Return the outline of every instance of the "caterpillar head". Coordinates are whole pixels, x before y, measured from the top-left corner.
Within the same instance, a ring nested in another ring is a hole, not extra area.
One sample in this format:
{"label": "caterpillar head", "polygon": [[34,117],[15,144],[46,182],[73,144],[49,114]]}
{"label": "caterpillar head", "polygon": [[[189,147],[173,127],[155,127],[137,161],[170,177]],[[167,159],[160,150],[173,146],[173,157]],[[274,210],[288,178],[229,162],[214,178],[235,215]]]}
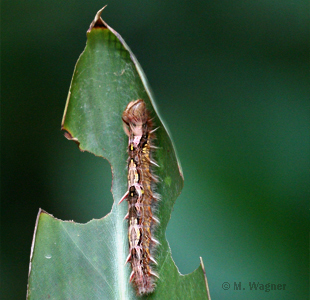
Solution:
{"label": "caterpillar head", "polygon": [[134,136],[142,136],[143,132],[143,128],[147,122],[149,118],[145,103],[142,99],[139,99],[135,101],[131,101],[127,106],[123,113],[122,118],[123,122],[124,130],[128,136],[130,135],[129,131],[131,131],[132,132]]}

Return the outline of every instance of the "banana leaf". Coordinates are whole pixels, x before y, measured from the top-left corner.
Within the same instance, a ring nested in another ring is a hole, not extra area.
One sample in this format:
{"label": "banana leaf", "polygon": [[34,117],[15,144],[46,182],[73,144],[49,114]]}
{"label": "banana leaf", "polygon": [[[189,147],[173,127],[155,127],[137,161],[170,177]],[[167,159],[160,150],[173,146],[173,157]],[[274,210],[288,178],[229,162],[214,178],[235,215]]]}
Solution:
{"label": "banana leaf", "polygon": [[[171,252],[165,234],[173,206],[183,186],[183,175],[171,138],[157,111],[152,93],[144,73],[137,60],[121,36],[101,19],[102,8],[96,15],[87,32],[87,44],[76,65],[70,87],[61,126],[67,138],[76,142],[81,151],[87,151],[110,162],[113,180],[112,191],[114,202],[111,212],[99,220],[92,220],[85,224],[81,224],[70,221],[61,221],[41,209],[38,214],[31,251],[27,296],[27,300],[44,299],[129,299],[210,299],[207,281],[202,260],[200,258],[200,265],[193,273],[186,275],[180,274],[171,256]],[[138,297],[134,288],[129,281],[131,264],[124,264],[128,253],[127,221],[123,220],[127,212],[127,201],[117,204],[127,189],[126,161],[128,140],[123,128],[121,117],[127,103],[137,99],[143,99],[157,128],[155,144],[158,148],[153,155],[159,166],[156,170],[156,175],[161,179],[157,186],[157,191],[161,196],[156,215],[161,222],[156,231],[156,237],[160,243],[156,253],[158,280],[157,278],[155,291],[148,295]]]}

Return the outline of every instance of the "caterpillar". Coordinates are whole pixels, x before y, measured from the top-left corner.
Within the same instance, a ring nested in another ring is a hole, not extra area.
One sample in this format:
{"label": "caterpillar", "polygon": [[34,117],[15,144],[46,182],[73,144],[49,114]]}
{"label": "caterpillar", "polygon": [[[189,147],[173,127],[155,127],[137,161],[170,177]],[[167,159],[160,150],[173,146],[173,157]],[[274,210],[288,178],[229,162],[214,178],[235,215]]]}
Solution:
{"label": "caterpillar", "polygon": [[118,203],[120,203],[126,198],[128,202],[128,212],[124,219],[128,219],[128,230],[129,252],[126,262],[130,262],[132,270],[129,281],[133,283],[136,289],[138,295],[142,295],[152,293],[155,287],[155,280],[158,275],[153,269],[157,263],[153,256],[156,247],[159,243],[154,237],[154,229],[159,222],[154,213],[154,208],[160,197],[154,190],[158,179],[152,172],[152,165],[159,167],[157,163],[152,158],[152,153],[156,148],[152,143],[155,137],[154,132],[152,120],[144,102],[141,98],[129,103],[123,113],[122,118],[124,130],[129,139],[128,144],[128,160],[127,164],[128,174],[127,178],[128,182],[128,190]]}

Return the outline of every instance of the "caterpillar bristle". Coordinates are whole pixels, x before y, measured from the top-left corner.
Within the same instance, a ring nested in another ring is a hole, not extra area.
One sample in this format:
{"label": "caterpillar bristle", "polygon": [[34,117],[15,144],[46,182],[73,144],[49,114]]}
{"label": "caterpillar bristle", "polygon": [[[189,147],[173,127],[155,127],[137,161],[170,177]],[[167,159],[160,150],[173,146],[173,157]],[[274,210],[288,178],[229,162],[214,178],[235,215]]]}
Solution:
{"label": "caterpillar bristle", "polygon": [[154,160],[150,160],[150,163],[158,167],[160,167]]}
{"label": "caterpillar bristle", "polygon": [[158,183],[159,181],[159,180],[158,176],[157,176],[153,174],[151,174],[150,178],[154,183]]}
{"label": "caterpillar bristle", "polygon": [[151,134],[158,130],[160,127],[158,127],[150,131],[150,135]]}
{"label": "caterpillar bristle", "polygon": [[126,259],[125,264],[126,265],[131,259],[131,254],[130,252]]}
{"label": "caterpillar bristle", "polygon": [[153,192],[153,195],[152,196],[154,200],[159,201],[161,198],[160,194]]}
{"label": "caterpillar bristle", "polygon": [[160,245],[160,242],[153,237],[151,238],[151,242],[157,245]]}
{"label": "caterpillar bristle", "polygon": [[156,277],[159,278],[159,275],[155,272],[151,270],[150,273],[151,275]]}
{"label": "caterpillar bristle", "polygon": [[154,264],[158,265],[157,261],[151,256],[149,258]]}
{"label": "caterpillar bristle", "polygon": [[128,196],[129,192],[128,190],[120,200],[118,203],[119,205],[122,201],[123,203],[123,199],[124,201]]}
{"label": "caterpillar bristle", "polygon": [[151,150],[152,149],[155,149],[156,150],[161,148],[153,145],[150,145]]}
{"label": "caterpillar bristle", "polygon": [[160,224],[160,221],[154,216],[152,216],[152,219],[155,223]]}
{"label": "caterpillar bristle", "polygon": [[129,278],[129,282],[132,282],[133,279],[135,274],[134,275],[134,271],[132,271]]}

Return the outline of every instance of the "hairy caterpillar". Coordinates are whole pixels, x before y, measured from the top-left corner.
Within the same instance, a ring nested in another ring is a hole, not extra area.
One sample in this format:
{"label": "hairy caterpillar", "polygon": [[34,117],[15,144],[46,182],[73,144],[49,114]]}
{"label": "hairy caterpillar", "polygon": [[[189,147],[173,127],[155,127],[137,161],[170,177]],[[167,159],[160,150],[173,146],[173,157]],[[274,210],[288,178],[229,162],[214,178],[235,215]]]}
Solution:
{"label": "hairy caterpillar", "polygon": [[144,100],[140,99],[129,103],[123,113],[122,118],[125,132],[129,138],[128,147],[128,190],[119,202],[120,203],[126,198],[128,202],[128,212],[125,217],[128,221],[129,254],[126,261],[131,263],[132,270],[129,281],[134,283],[138,295],[147,294],[153,292],[155,285],[155,277],[159,277],[152,268],[157,263],[153,256],[154,250],[159,242],[153,237],[154,227],[159,222],[154,215],[154,205],[160,196],[154,192],[154,186],[158,180],[156,176],[152,172],[151,165],[158,166],[156,162],[152,158],[152,150],[157,148],[152,143],[155,129],[152,129],[153,124],[145,105]]}

